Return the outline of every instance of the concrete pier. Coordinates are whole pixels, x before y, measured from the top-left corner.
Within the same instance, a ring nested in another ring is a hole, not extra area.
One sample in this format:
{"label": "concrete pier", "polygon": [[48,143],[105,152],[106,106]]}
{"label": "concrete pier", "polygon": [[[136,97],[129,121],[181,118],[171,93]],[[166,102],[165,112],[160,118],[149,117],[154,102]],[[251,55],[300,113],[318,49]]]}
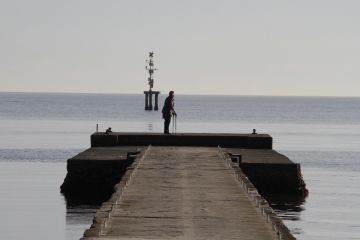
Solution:
{"label": "concrete pier", "polygon": [[267,134],[209,134],[192,133],[165,135],[158,133],[113,133],[109,134],[97,133],[91,134],[91,147],[124,146],[146,146],[150,145],[161,146],[198,146],[215,147],[219,146],[234,151],[231,153],[242,157],[242,161],[239,166],[255,184],[263,194],[267,193],[274,194],[293,194],[306,197],[307,193],[305,183],[302,178],[300,165],[294,163],[287,157],[278,153],[272,149],[272,137]]}
{"label": "concrete pier", "polygon": [[261,194],[284,194],[293,196],[304,197],[308,192],[301,174],[300,165],[292,162],[289,158],[272,150],[272,137],[267,134],[184,134],[166,135],[158,133],[93,133],[91,137],[91,148],[68,160],[68,173],[60,189],[69,204],[103,204],[96,214],[91,227],[85,231],[83,239],[99,238],[104,239],[295,239]]}
{"label": "concrete pier", "polygon": [[120,183],[115,186],[115,191],[111,198],[103,204],[94,217],[94,223],[91,228],[85,231],[83,240],[96,238],[103,239],[275,239],[279,239],[279,233],[282,239],[294,239],[282,222],[273,212],[267,203],[258,193],[254,187],[240,170],[235,163],[231,162],[227,151],[212,147],[152,147],[135,160]]}

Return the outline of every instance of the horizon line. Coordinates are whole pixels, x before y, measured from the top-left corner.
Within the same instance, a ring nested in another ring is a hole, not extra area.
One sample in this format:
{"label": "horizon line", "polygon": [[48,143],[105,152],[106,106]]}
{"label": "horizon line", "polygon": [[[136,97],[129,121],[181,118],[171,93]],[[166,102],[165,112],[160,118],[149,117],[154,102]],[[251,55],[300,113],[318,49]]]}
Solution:
{"label": "horizon line", "polygon": [[[252,97],[250,96],[257,97],[329,97],[356,98],[360,98],[360,96],[353,96],[333,95],[261,95],[251,94],[247,95],[221,94],[200,94],[178,93],[175,95],[189,95],[210,96],[247,96]],[[144,94],[143,92],[137,93],[118,93],[98,92],[99,93],[93,92],[46,92],[38,91],[40,92],[27,91],[29,92],[22,91],[16,92],[18,91],[0,91],[0,93],[29,93],[50,94],[100,94],[107,95],[105,94],[112,95],[116,94],[123,95],[131,95]],[[166,92],[164,93],[159,93],[164,95],[168,93]]]}

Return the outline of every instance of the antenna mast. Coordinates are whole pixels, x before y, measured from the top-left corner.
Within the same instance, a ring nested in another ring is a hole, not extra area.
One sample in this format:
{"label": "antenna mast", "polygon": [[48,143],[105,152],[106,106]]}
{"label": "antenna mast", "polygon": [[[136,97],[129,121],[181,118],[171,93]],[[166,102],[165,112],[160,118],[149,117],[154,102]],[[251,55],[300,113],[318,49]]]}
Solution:
{"label": "antenna mast", "polygon": [[149,66],[146,66],[146,70],[148,70],[149,74],[148,83],[150,87],[150,89],[150,91],[149,89],[150,92],[153,87],[154,83],[154,81],[153,77],[154,71],[159,70],[159,69],[154,68],[153,54],[155,53],[151,52],[149,54],[149,60],[146,60],[146,62],[147,62]]}

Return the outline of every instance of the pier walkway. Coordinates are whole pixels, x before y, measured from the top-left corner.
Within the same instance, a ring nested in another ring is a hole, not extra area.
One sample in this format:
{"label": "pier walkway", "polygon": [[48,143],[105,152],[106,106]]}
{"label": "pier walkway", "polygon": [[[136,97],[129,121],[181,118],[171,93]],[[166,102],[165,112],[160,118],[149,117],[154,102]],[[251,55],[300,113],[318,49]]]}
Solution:
{"label": "pier walkway", "polygon": [[[278,239],[277,232],[272,230],[271,224],[266,222],[266,217],[262,215],[256,204],[249,196],[236,178],[235,174],[230,171],[217,148],[213,147],[172,147],[152,146],[147,152],[121,197],[113,207],[111,217],[107,219],[106,227],[102,229],[101,236],[94,239],[247,239]],[[95,237],[86,236],[86,231],[84,239],[92,239]]]}

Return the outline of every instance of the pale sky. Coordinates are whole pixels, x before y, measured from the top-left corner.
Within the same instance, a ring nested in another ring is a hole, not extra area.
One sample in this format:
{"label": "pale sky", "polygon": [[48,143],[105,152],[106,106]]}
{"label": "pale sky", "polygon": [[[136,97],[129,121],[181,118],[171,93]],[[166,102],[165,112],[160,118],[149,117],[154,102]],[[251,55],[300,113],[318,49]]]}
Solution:
{"label": "pale sky", "polygon": [[147,82],[148,74],[145,68],[149,52],[154,51],[155,67],[161,70],[155,72],[154,90],[167,94],[172,89],[178,94],[262,95],[311,96],[360,96],[360,1],[301,0],[297,1],[243,1],[239,0],[229,1],[201,1],[191,0],[171,1],[167,0],[129,1],[116,0],[112,1],[74,0],[70,1],[26,0],[0,0],[0,92],[60,92],[83,93],[141,93],[148,88]]}

